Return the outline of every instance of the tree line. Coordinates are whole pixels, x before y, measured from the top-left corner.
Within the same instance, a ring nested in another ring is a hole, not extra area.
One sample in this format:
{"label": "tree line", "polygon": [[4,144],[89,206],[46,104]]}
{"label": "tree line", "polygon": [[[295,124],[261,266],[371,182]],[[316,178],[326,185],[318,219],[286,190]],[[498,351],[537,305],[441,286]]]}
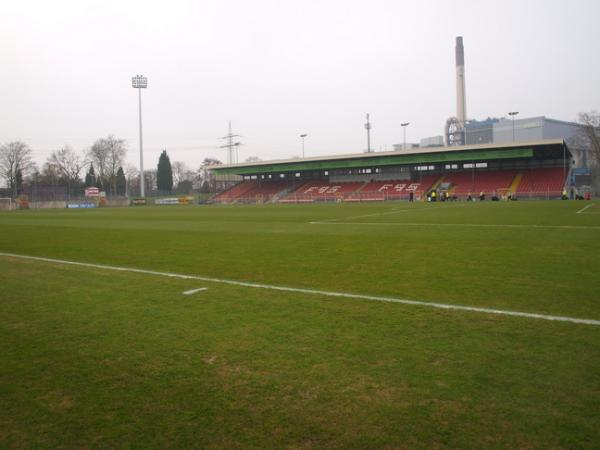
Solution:
{"label": "tree line", "polygon": [[[16,197],[36,191],[41,192],[50,188],[59,191],[66,198],[83,196],[86,187],[97,187],[110,196],[138,195],[140,190],[139,170],[131,165],[124,165],[127,152],[125,141],[112,135],[96,140],[90,148],[78,152],[68,145],[63,146],[52,153],[40,167],[34,162],[32,149],[25,142],[15,141],[0,146],[0,178],[6,186],[3,196]],[[190,194],[195,191],[210,192],[214,187],[213,179],[208,169],[211,165],[220,164],[217,159],[206,158],[198,170],[191,170],[181,161],[171,162],[166,150],[160,155],[156,169],[145,170],[145,185],[147,193],[168,194]]]}

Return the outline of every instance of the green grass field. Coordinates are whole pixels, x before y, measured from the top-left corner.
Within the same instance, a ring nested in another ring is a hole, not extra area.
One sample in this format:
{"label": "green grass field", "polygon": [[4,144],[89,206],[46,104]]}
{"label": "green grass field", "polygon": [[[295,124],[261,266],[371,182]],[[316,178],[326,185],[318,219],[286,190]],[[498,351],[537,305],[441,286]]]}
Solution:
{"label": "green grass field", "polygon": [[[486,308],[600,321],[600,204],[558,201],[498,203],[399,203],[238,206],[172,206],[113,209],[0,212],[0,252],[21,255],[206,277],[203,281],[0,255],[0,448],[448,448],[597,448],[600,444],[600,326],[503,315],[223,283],[219,280]],[[182,292],[207,287],[188,296]]]}

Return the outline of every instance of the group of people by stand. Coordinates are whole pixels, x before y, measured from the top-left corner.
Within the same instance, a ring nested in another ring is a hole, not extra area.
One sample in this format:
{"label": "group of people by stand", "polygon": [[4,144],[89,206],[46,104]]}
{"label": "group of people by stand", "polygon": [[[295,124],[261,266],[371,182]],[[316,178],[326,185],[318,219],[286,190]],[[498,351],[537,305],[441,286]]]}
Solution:
{"label": "group of people by stand", "polygon": [[[446,201],[455,201],[459,200],[458,196],[455,194],[450,195],[448,191],[442,191],[432,190],[427,195],[427,202]],[[591,200],[591,194],[588,190],[582,195],[571,189],[570,196],[566,189],[563,189],[561,196],[561,200]],[[491,197],[491,201],[499,201],[501,200],[516,201],[517,197],[516,193],[507,192],[500,197],[495,190]],[[477,196],[472,195],[469,191],[466,197],[466,201],[471,202],[476,200]],[[479,201],[486,201],[486,193],[482,190],[478,196]]]}
{"label": "group of people by stand", "polygon": [[566,189],[563,189],[561,197],[562,200],[571,200],[575,199],[576,200],[591,200],[591,192],[588,190],[584,191],[582,195],[580,192],[576,192],[573,188],[571,188],[570,193],[570,195],[568,194]]}
{"label": "group of people by stand", "polygon": [[438,192],[435,190],[433,190],[428,193],[427,197],[427,201],[435,202],[439,200],[440,201],[444,202],[445,201],[455,201],[459,198],[455,195],[450,196],[448,191],[442,191],[438,196]]}
{"label": "group of people by stand", "polygon": [[[437,190],[431,190],[427,195],[427,201],[431,202],[442,201],[455,201],[459,200],[458,196],[455,194],[450,195],[448,191],[443,191],[439,193]],[[482,190],[478,195],[479,201],[485,201],[486,197],[486,193]],[[498,201],[501,199],[496,192],[493,192],[491,199],[493,201]],[[475,201],[474,196],[469,192],[466,197],[466,201]],[[515,194],[509,194],[506,198],[508,200],[515,200],[517,199]]]}

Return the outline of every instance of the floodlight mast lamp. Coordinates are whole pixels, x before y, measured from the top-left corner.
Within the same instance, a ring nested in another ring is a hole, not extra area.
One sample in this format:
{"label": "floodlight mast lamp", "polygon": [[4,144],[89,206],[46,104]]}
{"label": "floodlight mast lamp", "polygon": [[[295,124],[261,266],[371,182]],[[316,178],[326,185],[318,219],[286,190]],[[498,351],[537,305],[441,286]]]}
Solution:
{"label": "floodlight mast lamp", "polygon": [[138,89],[139,103],[139,132],[140,154],[140,191],[141,197],[145,197],[145,181],[143,163],[143,148],[142,125],[142,114],[141,93],[141,89],[147,88],[147,78],[141,75],[137,75],[134,77],[132,77],[132,87]]}
{"label": "floodlight mast lamp", "polygon": [[507,113],[512,117],[512,132],[513,142],[515,142],[515,116],[519,114],[519,112],[517,111],[512,111]]}
{"label": "floodlight mast lamp", "polygon": [[371,152],[371,148],[370,133],[371,127],[370,118],[370,114],[367,113],[366,116],[366,120],[365,127],[367,134],[367,153],[369,153]]}
{"label": "floodlight mast lamp", "polygon": [[403,150],[406,150],[406,128],[409,124],[410,126],[410,122],[405,122],[400,124],[403,129]]}
{"label": "floodlight mast lamp", "polygon": [[305,138],[309,135],[305,133],[303,134],[301,134],[300,137],[302,141],[302,158],[306,157],[305,156]]}

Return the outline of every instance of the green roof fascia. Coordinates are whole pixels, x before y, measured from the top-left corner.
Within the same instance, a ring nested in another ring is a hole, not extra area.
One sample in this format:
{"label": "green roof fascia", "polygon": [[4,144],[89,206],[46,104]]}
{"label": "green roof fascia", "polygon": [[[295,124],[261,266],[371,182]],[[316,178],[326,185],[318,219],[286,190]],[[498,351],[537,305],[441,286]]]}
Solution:
{"label": "green roof fascia", "polygon": [[528,158],[533,157],[533,149],[528,148],[524,149],[510,149],[479,151],[446,152],[410,155],[401,155],[345,159],[286,163],[248,166],[215,168],[211,169],[218,174],[252,175],[257,174],[278,173],[296,171],[323,170],[346,169],[414,164],[445,163],[464,161],[508,159],[517,158]]}

